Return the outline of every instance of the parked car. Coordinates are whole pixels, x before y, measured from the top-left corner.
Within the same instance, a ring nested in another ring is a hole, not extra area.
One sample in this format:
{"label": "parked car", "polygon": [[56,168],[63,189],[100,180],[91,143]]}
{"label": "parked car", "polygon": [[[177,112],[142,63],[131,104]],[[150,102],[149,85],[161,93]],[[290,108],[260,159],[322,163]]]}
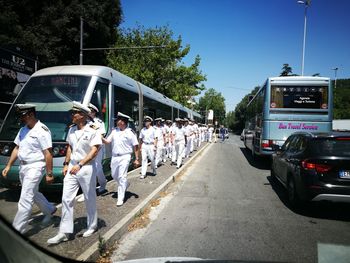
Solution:
{"label": "parked car", "polygon": [[293,206],[297,206],[305,201],[319,201],[326,200],[331,201],[350,202],[350,133],[328,132],[330,133],[320,133],[298,132],[288,137],[282,147],[276,146],[274,147],[276,151],[272,156],[271,176],[277,178],[284,186],[287,190],[289,203]]}
{"label": "parked car", "polygon": [[244,141],[245,136],[247,129],[243,129],[240,136],[240,140],[243,141]]}

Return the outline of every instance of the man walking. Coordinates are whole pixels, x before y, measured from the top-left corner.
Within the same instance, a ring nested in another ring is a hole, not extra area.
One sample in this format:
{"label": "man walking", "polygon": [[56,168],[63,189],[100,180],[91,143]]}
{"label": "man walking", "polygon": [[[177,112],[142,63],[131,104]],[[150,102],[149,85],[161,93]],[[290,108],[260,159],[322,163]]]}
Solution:
{"label": "man walking", "polygon": [[140,138],[140,146],[142,158],[142,163],[141,174],[140,178],[143,179],[146,177],[147,167],[149,158],[151,161],[151,165],[153,172],[154,175],[156,175],[155,162],[155,154],[157,147],[157,136],[156,131],[154,128],[151,124],[153,120],[150,116],[145,116],[144,119],[144,123],[145,127],[140,131],[139,140]]}
{"label": "man walking", "polygon": [[184,152],[187,141],[184,128],[182,126],[182,120],[178,118],[176,120],[176,126],[172,131],[172,144],[175,145],[175,149],[172,156],[172,163],[176,163],[176,167],[179,169],[181,167],[182,163],[183,152]]}
{"label": "man walking", "polygon": [[19,178],[22,186],[20,198],[18,204],[18,209],[13,222],[13,227],[22,234],[28,231],[27,227],[32,211],[33,202],[35,203],[45,215],[43,222],[45,224],[49,222],[53,213],[57,210],[55,206],[48,202],[44,195],[38,191],[39,185],[43,177],[43,172],[46,166],[46,183],[52,183],[54,179],[52,173],[52,143],[51,134],[48,128],[36,118],[35,105],[29,104],[15,104],[16,111],[19,116],[21,121],[25,126],[21,128],[16,137],[14,142],[16,145],[12,152],[9,160],[2,172],[2,176],[6,177],[11,167],[18,158],[20,162],[19,173]]}
{"label": "man walking", "polygon": [[73,125],[68,132],[67,141],[69,145],[65,159],[63,171],[64,179],[62,201],[62,216],[58,234],[46,242],[49,244],[56,244],[68,240],[68,235],[73,233],[74,227],[73,219],[74,205],[74,201],[80,186],[83,191],[87,213],[87,231],[83,232],[83,237],[90,237],[97,229],[96,190],[96,176],[93,172],[93,163],[95,158],[102,143],[101,136],[99,132],[88,125],[90,109],[85,105],[74,101],[71,113]]}
{"label": "man walking", "polygon": [[127,128],[130,117],[122,113],[118,112],[116,123],[116,128],[112,130],[111,134],[109,135],[107,139],[102,139],[104,143],[112,143],[112,152],[111,169],[111,173],[113,178],[118,184],[118,197],[117,206],[122,206],[124,203],[126,189],[130,186],[127,180],[127,173],[128,169],[131,159],[131,155],[134,151],[135,156],[135,160],[134,165],[136,168],[139,164],[139,156],[138,141],[136,136],[134,132],[129,128]]}

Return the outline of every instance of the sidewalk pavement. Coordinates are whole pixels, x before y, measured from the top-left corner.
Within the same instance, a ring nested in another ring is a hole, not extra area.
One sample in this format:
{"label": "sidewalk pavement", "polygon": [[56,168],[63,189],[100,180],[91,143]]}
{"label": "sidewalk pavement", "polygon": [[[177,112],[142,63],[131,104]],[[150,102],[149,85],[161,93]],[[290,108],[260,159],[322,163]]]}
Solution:
{"label": "sidewalk pavement", "polygon": [[107,246],[111,245],[123,235],[127,230],[128,225],[133,221],[136,216],[140,214],[154,199],[158,198],[160,193],[167,189],[168,185],[175,181],[175,179],[209,144],[203,143],[200,149],[193,152],[191,157],[183,162],[183,166],[177,170],[175,165],[171,166],[169,160],[157,169],[157,175],[154,177],[149,166],[148,169],[148,176],[144,179],[140,179],[140,168],[139,168],[128,173],[128,180],[130,185],[126,193],[126,200],[123,206],[117,208],[117,183],[113,180],[108,182],[107,187],[108,192],[97,197],[98,231],[88,238],[83,238],[82,235],[86,227],[86,217],[85,202],[76,202],[74,210],[74,233],[69,241],[60,243],[59,245],[48,246],[46,241],[58,233],[61,216],[61,204],[57,205],[58,209],[49,225],[42,226],[41,221],[44,215],[35,216],[31,223],[31,228],[26,234],[27,237],[42,247],[62,256],[79,260],[96,260],[99,254],[98,250],[99,236],[103,238],[106,242]]}

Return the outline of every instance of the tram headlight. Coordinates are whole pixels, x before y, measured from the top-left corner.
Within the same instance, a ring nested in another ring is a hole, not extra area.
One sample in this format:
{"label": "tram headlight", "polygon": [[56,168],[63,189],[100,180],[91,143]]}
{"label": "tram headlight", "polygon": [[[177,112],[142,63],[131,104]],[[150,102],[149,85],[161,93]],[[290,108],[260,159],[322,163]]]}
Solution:
{"label": "tram headlight", "polygon": [[52,150],[53,156],[54,157],[62,157],[66,155],[67,149],[68,148],[68,144],[58,144],[54,143],[53,146]]}
{"label": "tram headlight", "polygon": [[2,142],[4,143],[0,143],[0,151],[1,155],[8,156],[10,156],[15,145],[12,143],[8,143]]}

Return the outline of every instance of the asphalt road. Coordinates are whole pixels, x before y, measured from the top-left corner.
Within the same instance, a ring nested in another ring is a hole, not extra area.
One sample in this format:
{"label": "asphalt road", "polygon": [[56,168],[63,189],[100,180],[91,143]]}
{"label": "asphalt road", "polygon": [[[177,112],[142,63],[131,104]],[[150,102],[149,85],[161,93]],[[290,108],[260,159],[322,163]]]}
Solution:
{"label": "asphalt road", "polygon": [[164,205],[160,205],[159,212],[150,225],[137,234],[133,233],[126,235],[120,243],[119,247],[114,253],[114,260],[156,257],[197,257],[207,259],[226,259],[256,261],[314,262],[349,262],[350,254],[350,204],[313,204],[300,211],[292,211],[287,204],[285,191],[281,185],[270,178],[269,161],[264,160],[253,162],[248,151],[244,147],[238,136],[231,136],[228,141],[211,145],[186,172],[182,183]]}

